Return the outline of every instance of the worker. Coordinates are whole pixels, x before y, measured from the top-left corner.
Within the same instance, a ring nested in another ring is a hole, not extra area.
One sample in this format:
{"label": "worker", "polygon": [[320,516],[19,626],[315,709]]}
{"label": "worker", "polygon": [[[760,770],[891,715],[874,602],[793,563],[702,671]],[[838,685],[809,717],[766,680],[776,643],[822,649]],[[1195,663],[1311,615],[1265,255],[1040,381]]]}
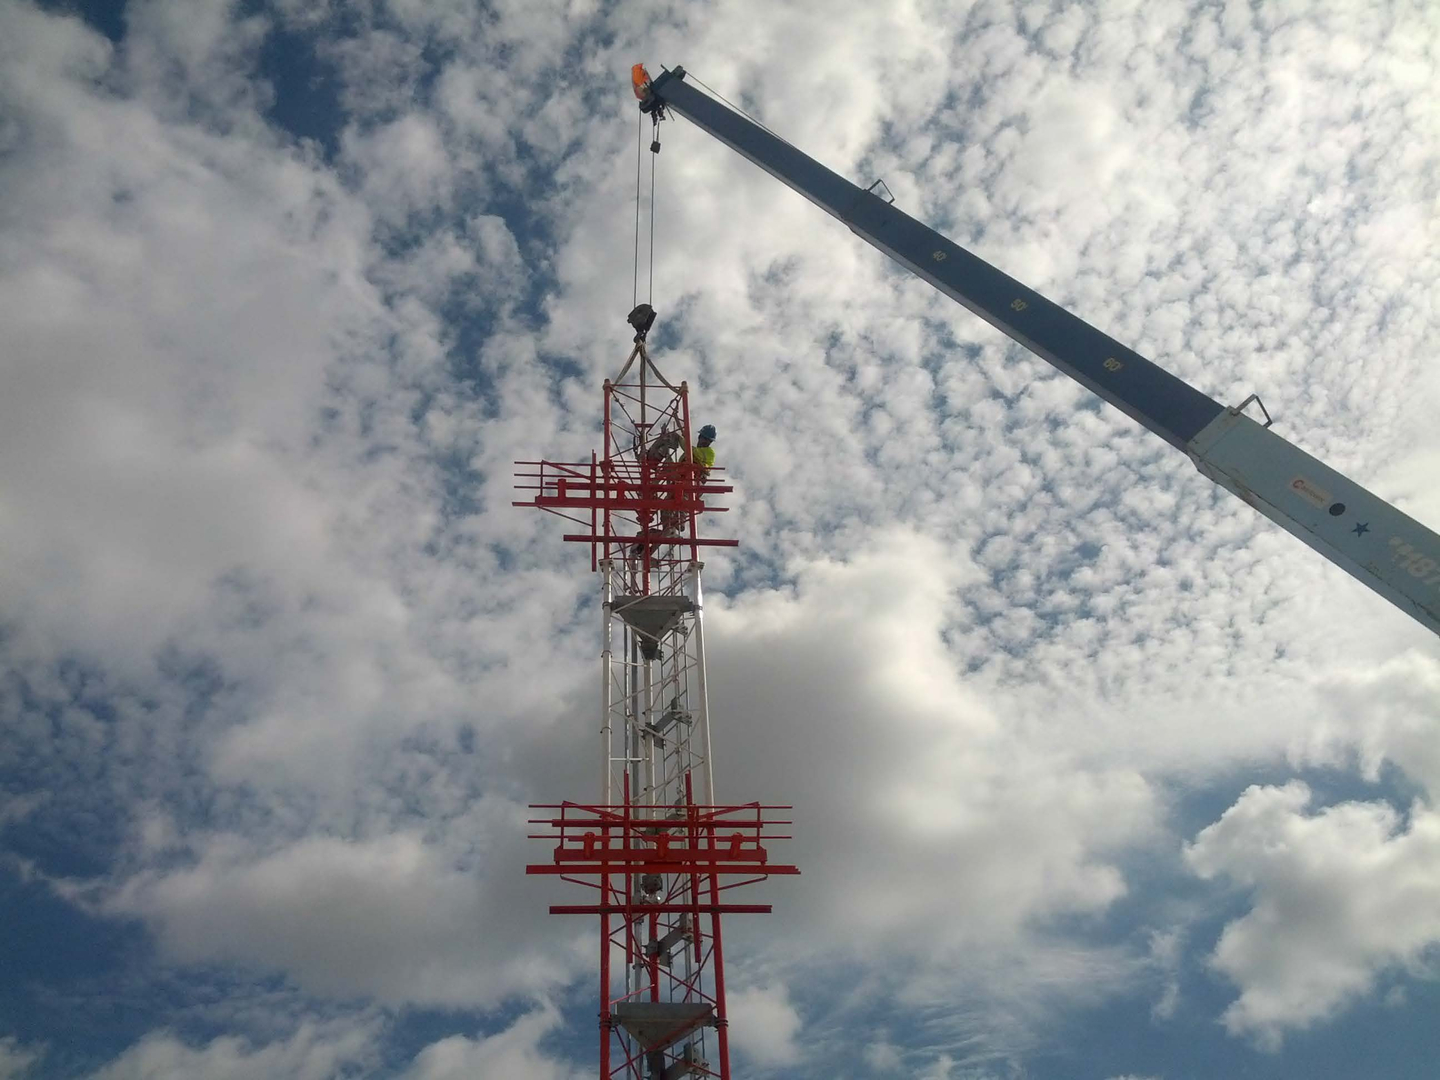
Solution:
{"label": "worker", "polygon": [[702,484],[707,481],[710,470],[714,468],[716,456],[712,444],[716,436],[715,426],[707,424],[699,430],[697,442],[691,453],[691,463],[696,466],[696,481]]}
{"label": "worker", "polygon": [[670,429],[654,438],[645,452],[646,459],[653,462],[670,462],[676,451],[680,451],[683,446],[683,437],[679,429]]}
{"label": "worker", "polygon": [[[654,495],[663,498],[680,498],[680,490],[675,486],[679,472],[683,467],[674,461],[677,456],[683,457],[685,444],[682,431],[678,428],[670,428],[653,437],[643,451],[643,458],[652,465],[651,483],[655,486]],[[674,511],[664,509],[659,516],[660,535],[669,536],[679,535],[680,527],[680,515]],[[646,545],[642,542],[633,545],[631,552],[632,557],[639,558],[643,556]],[[642,541],[652,534],[648,527],[643,529],[636,539]]]}
{"label": "worker", "polygon": [[[712,445],[717,433],[714,426],[707,424],[700,429],[696,444],[691,451],[690,458],[697,484],[704,484],[715,463],[715,452]],[[659,513],[660,535],[667,538],[679,537],[682,533],[685,519],[682,511],[666,509]],[[667,432],[654,440],[646,452],[647,459],[659,462],[668,461],[671,445],[667,438],[672,435],[676,436],[675,448],[679,449],[678,432]],[[643,530],[635,539],[643,542],[634,544],[631,551],[632,557],[639,558],[643,556],[646,545],[643,541],[650,535],[648,530]],[[676,487],[673,492],[675,498],[683,498],[683,487]]]}

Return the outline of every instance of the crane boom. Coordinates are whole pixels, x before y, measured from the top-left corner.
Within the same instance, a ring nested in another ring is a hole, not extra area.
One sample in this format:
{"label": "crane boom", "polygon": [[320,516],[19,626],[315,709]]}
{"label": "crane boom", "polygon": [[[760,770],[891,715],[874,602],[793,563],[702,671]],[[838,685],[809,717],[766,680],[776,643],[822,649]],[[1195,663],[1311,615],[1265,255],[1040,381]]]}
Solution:
{"label": "crane boom", "polygon": [[687,83],[679,66],[638,88],[642,111],[680,114],[840,220],[863,239],[1186,454],[1204,475],[1245,501],[1434,632],[1440,635],[1440,535],[1302,450],[1243,412],[1249,401],[1236,408],[1223,405],[900,210],[880,196],[841,177],[752,120]]}

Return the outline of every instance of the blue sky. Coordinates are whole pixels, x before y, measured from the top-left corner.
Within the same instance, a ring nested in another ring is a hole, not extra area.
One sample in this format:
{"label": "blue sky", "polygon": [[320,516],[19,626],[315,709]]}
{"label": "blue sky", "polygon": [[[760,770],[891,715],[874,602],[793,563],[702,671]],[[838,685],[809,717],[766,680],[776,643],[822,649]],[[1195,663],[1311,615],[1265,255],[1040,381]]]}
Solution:
{"label": "blue sky", "polygon": [[[0,1079],[590,1076],[594,1033],[590,928],[541,914],[558,887],[524,877],[526,803],[589,795],[596,582],[550,522],[509,507],[510,461],[582,456],[596,444],[601,383],[628,351],[635,137],[629,64],[682,64],[829,166],[864,183],[882,176],[901,206],[1224,402],[1260,391],[1283,434],[1434,527],[1440,524],[1440,378],[1429,361],[1440,342],[1440,18],[1427,2],[731,4],[166,0],[81,4],[0,0],[0,457],[0,915]],[[1428,1076],[1434,1071],[1440,910],[1440,661],[1434,637],[1198,475],[1186,460],[894,266],[797,196],[682,121],[664,127],[656,210],[657,359],[691,387],[737,488],[727,522],[744,546],[708,563],[707,641],[721,794],[796,804],[798,879],[767,887],[777,913],[726,928],[739,1076],[959,1079]]]}

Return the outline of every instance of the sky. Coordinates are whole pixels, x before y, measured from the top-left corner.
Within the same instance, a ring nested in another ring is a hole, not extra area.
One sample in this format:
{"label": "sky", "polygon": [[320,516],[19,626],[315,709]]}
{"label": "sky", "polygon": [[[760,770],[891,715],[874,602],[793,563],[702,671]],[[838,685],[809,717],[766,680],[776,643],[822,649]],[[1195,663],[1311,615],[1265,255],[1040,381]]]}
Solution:
{"label": "sky", "polygon": [[[598,444],[602,384],[630,349],[637,123],[629,65],[680,65],[862,187],[882,178],[899,206],[1226,404],[1260,393],[1281,434],[1429,525],[1440,528],[1440,8],[1426,0],[1001,2],[459,0],[0,0],[0,922],[0,1079],[581,1077],[594,1074],[594,926],[543,914],[571,897],[553,878],[525,878],[527,804],[594,797],[598,581],[557,520],[510,506],[513,460],[582,458]],[[1198,474],[1185,457],[1050,369],[701,131],[673,120],[656,163],[653,355],[668,376],[685,379],[735,489],[722,524],[742,545],[707,559],[709,683],[719,797],[795,804],[794,877],[754,890],[776,912],[726,923],[726,957],[737,1077],[936,1080],[1430,1077],[1440,1043],[1440,653],[1435,636]]]}

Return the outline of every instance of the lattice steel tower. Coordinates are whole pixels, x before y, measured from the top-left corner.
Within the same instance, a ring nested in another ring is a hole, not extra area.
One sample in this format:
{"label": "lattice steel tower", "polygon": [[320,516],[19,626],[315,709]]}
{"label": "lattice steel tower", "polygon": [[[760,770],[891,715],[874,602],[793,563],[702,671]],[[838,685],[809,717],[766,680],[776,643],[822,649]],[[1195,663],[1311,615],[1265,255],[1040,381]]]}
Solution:
{"label": "lattice steel tower", "polygon": [[688,386],[667,380],[647,352],[646,337],[655,313],[645,304],[631,313],[635,344],[618,376],[604,383],[604,450],[587,462],[517,462],[517,487],[532,494],[514,505],[546,509],[583,526],[563,539],[588,544],[602,590],[601,702],[599,711],[600,801],[536,805],[537,838],[557,841],[552,862],[527,867],[527,873],[556,875],[599,891],[590,904],[551,906],[550,913],[600,916],[600,1079],[671,1080],[691,1076],[730,1077],[721,919],[727,913],[769,913],[771,905],[726,903],[725,891],[797,869],[769,863],[765,842],[782,838],[786,805],[716,804],[703,639],[702,547],[735,546],[738,541],[701,536],[700,515],[725,509],[708,501],[733,489],[693,459]]}

